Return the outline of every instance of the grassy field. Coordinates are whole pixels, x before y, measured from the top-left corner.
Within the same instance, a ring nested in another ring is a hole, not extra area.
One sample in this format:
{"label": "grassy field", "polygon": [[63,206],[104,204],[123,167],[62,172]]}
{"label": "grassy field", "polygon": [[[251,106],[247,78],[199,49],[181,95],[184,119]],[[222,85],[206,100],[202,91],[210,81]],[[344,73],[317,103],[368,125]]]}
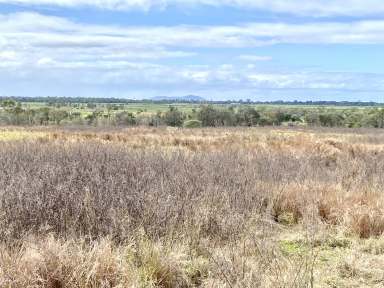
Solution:
{"label": "grassy field", "polygon": [[[169,104],[165,103],[152,103],[148,102],[148,103],[142,102],[144,103],[139,103],[121,104],[117,103],[113,104],[107,104],[99,103],[95,105],[101,109],[105,109],[109,105],[115,105],[119,106],[119,111],[127,111],[132,113],[136,113],[140,111],[151,113],[164,112],[168,110],[170,106],[177,107],[181,111],[187,113],[191,113],[193,109],[197,109],[203,104],[193,103],[173,103]],[[297,110],[310,109],[336,110],[341,111],[351,109],[361,110],[375,108],[368,106],[361,107],[351,106],[330,106],[308,105],[287,105],[265,104],[249,104],[248,106],[254,107],[257,109],[265,109],[267,110],[272,109],[274,110],[280,108],[286,110]],[[48,103],[42,102],[22,102],[23,107],[27,107],[33,109],[47,107]],[[79,112],[83,111],[91,111],[94,109],[89,109],[86,104],[74,103],[71,108],[75,111]],[[236,106],[236,104],[213,104],[214,107],[223,107]],[[64,105],[62,107],[68,107],[70,106]]]}
{"label": "grassy field", "polygon": [[384,131],[371,129],[247,128],[217,128],[195,129],[137,127],[133,128],[25,128],[3,127],[0,131],[0,281],[0,287],[165,287],[384,287],[384,195]]}

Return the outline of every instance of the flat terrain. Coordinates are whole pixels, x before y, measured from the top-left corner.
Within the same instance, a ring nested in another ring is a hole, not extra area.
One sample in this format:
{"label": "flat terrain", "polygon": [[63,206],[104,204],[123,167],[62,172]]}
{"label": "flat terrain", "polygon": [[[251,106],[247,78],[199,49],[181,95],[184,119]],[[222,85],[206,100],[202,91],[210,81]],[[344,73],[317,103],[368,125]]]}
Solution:
{"label": "flat terrain", "polygon": [[[176,107],[176,108],[185,113],[191,113],[193,109],[197,109],[202,105],[207,105],[203,103],[172,103],[150,102],[147,103],[144,102],[140,103],[109,103],[111,104],[103,103],[95,103],[89,108],[87,104],[81,103],[57,103],[63,109],[71,109],[72,112],[78,112],[89,113],[93,111],[94,107],[100,110],[107,109],[107,106],[114,106],[118,108],[114,111],[125,111],[133,113],[140,113],[145,112],[149,113],[164,112],[168,111],[170,106]],[[321,105],[323,106],[315,105],[300,105],[266,104],[247,104],[247,106],[260,110],[275,110],[280,109],[289,111],[312,110],[336,111],[355,110],[366,110],[375,108],[375,106],[341,106]],[[44,102],[23,102],[22,105],[27,108],[34,109],[46,107],[49,107],[48,103]],[[237,103],[238,104],[210,104],[216,108],[225,108],[233,106],[245,105]]]}
{"label": "flat terrain", "polygon": [[384,173],[384,131],[379,129],[239,128],[213,128],[197,129],[137,127],[131,128],[106,128],[2,127],[0,131],[0,269],[0,287],[273,287],[384,287]]}
{"label": "flat terrain", "polygon": [[166,126],[191,128],[206,127],[252,127],[283,126],[357,128],[384,128],[384,108],[379,104],[371,104],[374,106],[362,106],[369,103],[350,103],[351,106],[341,106],[349,103],[337,103],[333,105],[275,104],[260,104],[243,102],[239,103],[173,103],[144,101],[140,102],[106,102],[100,103],[89,100],[91,102],[80,102],[86,99],[60,99],[40,98],[35,100],[41,102],[28,102],[5,99],[0,102],[0,126],[60,126],[65,127],[72,126],[77,127],[82,126],[103,127],[107,128],[112,126],[119,127],[145,126],[152,127]]}

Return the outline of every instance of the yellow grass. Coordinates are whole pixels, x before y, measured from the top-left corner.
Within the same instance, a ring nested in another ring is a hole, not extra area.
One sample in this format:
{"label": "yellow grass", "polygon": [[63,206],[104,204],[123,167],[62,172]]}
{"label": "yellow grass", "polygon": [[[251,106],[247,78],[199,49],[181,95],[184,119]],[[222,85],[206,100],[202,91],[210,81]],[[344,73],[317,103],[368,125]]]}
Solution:
{"label": "yellow grass", "polygon": [[26,140],[30,140],[42,138],[46,137],[48,134],[42,131],[35,131],[19,128],[0,128],[0,141],[9,141]]}

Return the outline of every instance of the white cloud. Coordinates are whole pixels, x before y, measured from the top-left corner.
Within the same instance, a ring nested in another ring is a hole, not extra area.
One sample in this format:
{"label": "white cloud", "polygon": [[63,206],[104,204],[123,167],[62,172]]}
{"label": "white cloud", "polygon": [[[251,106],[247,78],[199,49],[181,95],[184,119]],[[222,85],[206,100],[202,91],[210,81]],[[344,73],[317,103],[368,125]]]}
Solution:
{"label": "white cloud", "polygon": [[[233,84],[245,82],[251,86],[269,83],[271,87],[290,86],[290,80],[275,76],[279,83],[275,85],[271,82],[248,78],[243,75],[250,71],[237,72],[229,66],[186,69],[180,64],[167,64],[159,65],[154,63],[167,59],[167,63],[173,63],[169,58],[193,57],[201,53],[199,48],[228,48],[235,52],[238,47],[250,48],[260,45],[270,45],[278,43],[313,43],[318,44],[347,43],[364,44],[369,43],[384,44],[384,21],[364,21],[352,23],[314,23],[296,24],[274,23],[250,23],[245,25],[231,26],[181,26],[159,27],[127,27],[92,25],[73,22],[63,18],[47,16],[34,13],[18,13],[14,14],[0,15],[0,68],[17,70],[17,75],[25,73],[29,70],[38,69],[50,70],[55,69],[77,70],[79,79],[84,78],[89,82],[102,80],[106,83],[141,82],[144,86],[148,83],[171,83],[176,86],[190,82],[201,85],[222,81],[223,86],[226,80]],[[272,60],[269,56],[246,54],[242,54],[232,60],[245,64],[249,70],[256,70],[255,62]],[[83,72],[90,69],[94,71],[88,78]],[[195,60],[188,59],[183,63],[191,63]]]}
{"label": "white cloud", "polygon": [[197,65],[192,66],[193,60],[172,61],[168,58],[192,57],[202,53],[199,48],[231,48],[233,52],[238,48],[250,48],[260,45],[269,45],[279,43],[350,44],[384,44],[384,21],[359,21],[352,23],[311,23],[297,24],[275,23],[253,23],[229,26],[198,26],[138,27],[104,26],[77,23],[63,18],[47,16],[34,13],[0,14],[0,86],[10,94],[23,94],[22,84],[29,95],[59,95],[108,96],[125,90],[175,91],[193,92],[198,88],[207,91],[251,91],[256,89],[269,90],[310,89],[329,90],[362,91],[367,89],[384,91],[384,76],[380,74],[336,73],[305,73],[289,72],[283,73],[258,71],[254,62],[271,60],[268,56],[248,54],[242,54],[235,58],[235,63],[219,64],[203,64],[201,58]]}
{"label": "white cloud", "polygon": [[0,51],[0,60],[15,60],[17,58],[17,54],[13,51]]}
{"label": "white cloud", "polygon": [[51,58],[47,57],[43,57],[43,58],[38,59],[37,64],[39,66],[49,66],[55,63],[55,61]]}
{"label": "white cloud", "polygon": [[[164,27],[160,26],[140,27],[105,26],[75,23],[63,18],[47,16],[34,13],[15,13],[17,14],[0,15],[0,51],[10,50],[33,57],[49,57],[54,58],[58,61],[62,58],[107,58],[152,59],[193,56],[195,52],[187,52],[182,50],[203,47],[235,48],[240,47],[251,47],[281,43],[308,44],[384,44],[384,21],[358,21],[350,23],[336,23],[330,22],[297,24],[277,23],[251,23],[242,25],[224,26],[176,26]],[[256,61],[269,60],[267,56],[247,55],[241,55],[242,58],[252,62]],[[34,55],[41,53],[47,53],[50,55]]]}
{"label": "white cloud", "polygon": [[243,8],[264,10],[273,12],[312,16],[319,16],[342,15],[356,16],[379,15],[384,12],[384,6],[381,0],[287,0],[0,0],[0,3],[12,4],[60,6],[65,7],[76,7],[83,6],[94,7],[100,9],[121,10],[142,9],[140,10],[159,9],[164,9],[170,6],[193,6],[197,5],[238,7]]}
{"label": "white cloud", "polygon": [[251,55],[243,54],[245,55],[240,55],[237,57],[241,60],[251,62],[258,62],[271,61],[273,57],[267,56]]}

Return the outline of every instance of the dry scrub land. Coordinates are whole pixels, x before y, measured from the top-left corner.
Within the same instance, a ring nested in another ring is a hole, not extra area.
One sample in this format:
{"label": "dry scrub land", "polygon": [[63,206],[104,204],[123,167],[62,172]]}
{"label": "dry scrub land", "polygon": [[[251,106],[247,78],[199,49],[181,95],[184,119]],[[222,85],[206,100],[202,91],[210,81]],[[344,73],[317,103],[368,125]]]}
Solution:
{"label": "dry scrub land", "polygon": [[16,128],[0,128],[0,287],[71,287],[283,287],[383,287],[384,283],[384,133],[380,130],[304,130],[259,128],[245,129],[203,129],[137,128],[106,130],[94,129]]}

